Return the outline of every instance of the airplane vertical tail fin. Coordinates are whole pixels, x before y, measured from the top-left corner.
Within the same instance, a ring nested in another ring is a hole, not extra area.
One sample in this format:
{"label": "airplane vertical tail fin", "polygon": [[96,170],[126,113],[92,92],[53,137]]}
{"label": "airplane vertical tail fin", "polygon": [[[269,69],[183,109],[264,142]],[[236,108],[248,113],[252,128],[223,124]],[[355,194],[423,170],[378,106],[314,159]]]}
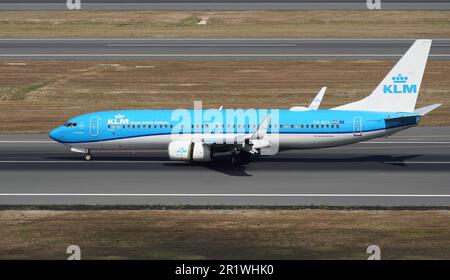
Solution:
{"label": "airplane vertical tail fin", "polygon": [[393,112],[412,112],[414,111],[422,80],[426,64],[431,46],[432,40],[416,40],[410,48],[397,63],[388,74],[369,96],[361,100],[334,108],[332,110],[355,110],[370,111]]}

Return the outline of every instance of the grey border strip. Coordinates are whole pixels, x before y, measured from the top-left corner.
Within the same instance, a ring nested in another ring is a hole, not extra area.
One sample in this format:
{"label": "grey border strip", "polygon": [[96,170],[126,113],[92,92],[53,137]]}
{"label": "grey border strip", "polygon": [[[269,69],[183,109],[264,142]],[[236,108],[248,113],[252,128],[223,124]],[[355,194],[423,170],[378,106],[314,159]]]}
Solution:
{"label": "grey border strip", "polygon": [[0,204],[0,211],[8,211],[15,210],[19,211],[32,210],[72,211],[94,211],[117,210],[128,210],[132,211],[137,210],[327,210],[331,211],[346,210],[356,210],[377,211],[381,210],[394,211],[409,211],[413,210],[420,211],[428,211],[439,210],[450,211],[450,206],[332,206],[328,205],[318,206],[309,205],[287,206],[275,206],[253,205],[161,205],[82,205],[21,205],[14,205]]}
{"label": "grey border strip", "polygon": [[[228,11],[237,10],[368,10],[365,2],[361,0],[361,3],[270,3],[228,3],[224,2],[208,3],[87,3],[81,4],[82,10],[230,10]],[[450,3],[426,3],[425,1],[422,3],[382,3],[381,10],[450,10]],[[23,4],[25,3],[14,4],[8,3],[4,4],[0,4],[0,10],[68,10],[64,2],[62,3],[37,3]]]}

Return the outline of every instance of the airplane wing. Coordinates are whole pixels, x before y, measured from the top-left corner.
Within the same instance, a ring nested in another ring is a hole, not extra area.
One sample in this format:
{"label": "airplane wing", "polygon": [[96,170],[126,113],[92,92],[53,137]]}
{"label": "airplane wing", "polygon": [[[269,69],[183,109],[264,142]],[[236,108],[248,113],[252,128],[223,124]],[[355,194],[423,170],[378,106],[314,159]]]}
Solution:
{"label": "airplane wing", "polygon": [[242,146],[243,150],[252,153],[258,153],[257,149],[266,148],[270,146],[270,141],[265,137],[267,134],[268,125],[272,116],[269,115],[265,117],[256,130],[252,135],[246,134],[211,134],[207,136],[203,134],[201,139],[194,139],[194,141],[198,141],[208,145],[229,145],[231,146],[238,145]]}
{"label": "airplane wing", "polygon": [[271,118],[271,115],[267,115],[258,127],[256,131],[254,133],[250,138],[250,140],[255,140],[264,138],[265,134],[266,135],[269,122]]}
{"label": "airplane wing", "polygon": [[318,110],[324,95],[327,88],[326,87],[322,87],[321,89],[315,97],[308,107],[300,106],[295,106],[290,108],[289,110],[292,111],[303,111]]}
{"label": "airplane wing", "polygon": [[327,88],[326,87],[322,87],[318,94],[316,96],[308,107],[308,108],[312,110],[316,110],[318,109],[320,105],[324,95]]}

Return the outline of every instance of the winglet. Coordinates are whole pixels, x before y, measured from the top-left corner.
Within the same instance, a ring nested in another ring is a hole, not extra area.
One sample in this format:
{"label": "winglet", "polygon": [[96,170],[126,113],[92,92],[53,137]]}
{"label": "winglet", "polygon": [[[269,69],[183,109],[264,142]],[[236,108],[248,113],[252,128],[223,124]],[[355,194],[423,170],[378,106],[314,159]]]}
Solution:
{"label": "winglet", "polygon": [[254,133],[250,138],[250,140],[260,139],[264,137],[265,136],[267,132],[268,124],[271,118],[271,115],[267,115],[258,127],[257,129]]}
{"label": "winglet", "polygon": [[424,116],[425,115],[437,108],[441,106],[443,104],[432,104],[434,105],[430,105],[416,109],[415,108],[414,113],[416,113],[420,115],[420,116]]}
{"label": "winglet", "polygon": [[320,105],[324,95],[327,88],[326,87],[322,87],[318,94],[316,96],[308,107],[308,108],[312,110],[316,110],[318,109]]}

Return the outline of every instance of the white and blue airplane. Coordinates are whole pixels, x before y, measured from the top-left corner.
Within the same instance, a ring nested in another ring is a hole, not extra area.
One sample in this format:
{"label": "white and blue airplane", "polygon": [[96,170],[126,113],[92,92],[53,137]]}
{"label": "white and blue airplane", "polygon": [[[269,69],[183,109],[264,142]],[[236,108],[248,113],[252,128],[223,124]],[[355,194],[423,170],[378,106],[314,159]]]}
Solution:
{"label": "white and blue airplane", "polygon": [[75,117],[63,125],[52,130],[48,135],[53,139],[70,147],[73,152],[83,153],[86,160],[92,160],[92,150],[136,150],[167,149],[170,160],[195,161],[211,161],[216,153],[230,152],[233,166],[251,155],[271,155],[283,150],[323,148],[350,144],[392,134],[417,125],[422,117],[442,104],[436,104],[416,109],[415,108],[432,40],[416,40],[410,48],[369,96],[358,101],[327,110],[317,110],[325,92],[325,87],[321,90],[309,107],[293,107],[288,110],[259,110],[249,113],[247,111],[230,109],[190,110],[123,110],[91,113]]}

